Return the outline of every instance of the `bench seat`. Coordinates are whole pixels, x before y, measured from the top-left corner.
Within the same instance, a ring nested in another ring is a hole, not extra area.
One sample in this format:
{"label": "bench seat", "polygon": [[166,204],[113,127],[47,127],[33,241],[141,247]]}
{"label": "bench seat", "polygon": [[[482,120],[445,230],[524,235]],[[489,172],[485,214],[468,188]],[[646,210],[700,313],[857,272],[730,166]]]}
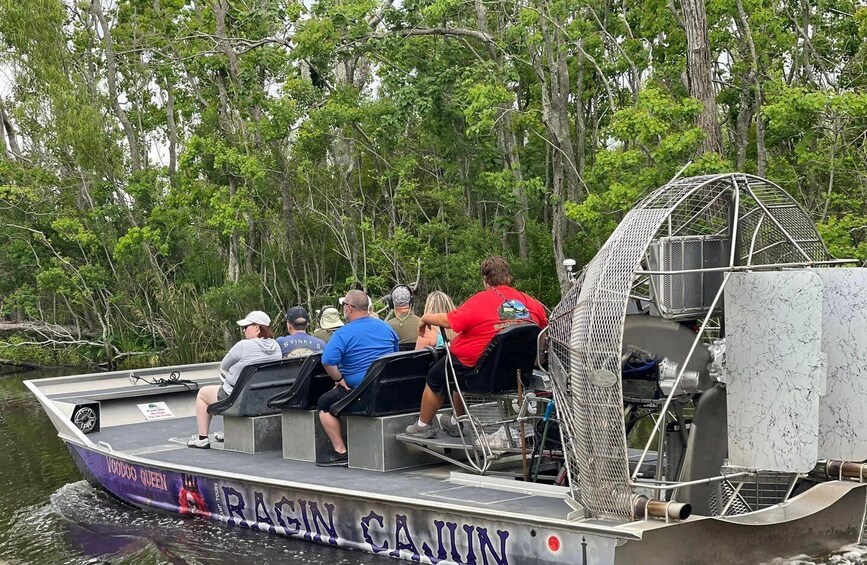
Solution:
{"label": "bench seat", "polygon": [[346,415],[376,417],[410,413],[419,411],[427,373],[438,357],[436,350],[431,347],[419,350],[402,351],[385,355],[373,362],[368,369],[363,380],[343,399],[332,406],[331,413],[336,416]]}
{"label": "bench seat", "polygon": [[212,404],[208,407],[208,412],[213,415],[221,415],[225,417],[253,417],[267,415],[278,414],[279,410],[268,405],[269,400],[274,396],[290,389],[295,383],[302,371],[306,358],[287,358],[250,365],[244,368],[238,378],[230,395],[226,398]]}

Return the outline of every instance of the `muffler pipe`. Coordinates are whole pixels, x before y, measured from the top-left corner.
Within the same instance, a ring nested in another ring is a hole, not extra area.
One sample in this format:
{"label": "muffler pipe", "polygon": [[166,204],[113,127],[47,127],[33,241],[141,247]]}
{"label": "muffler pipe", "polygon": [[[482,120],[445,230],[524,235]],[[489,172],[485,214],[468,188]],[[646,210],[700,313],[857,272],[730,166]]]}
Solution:
{"label": "muffler pipe", "polygon": [[639,520],[651,518],[661,518],[667,521],[679,521],[687,519],[691,514],[691,505],[687,503],[680,503],[673,501],[662,501],[648,498],[647,496],[639,495],[633,499],[633,510],[634,518]]}
{"label": "muffler pipe", "polygon": [[861,463],[836,460],[830,460],[825,463],[824,474],[826,478],[838,480],[847,479],[855,479],[863,483],[867,477],[867,464]]}

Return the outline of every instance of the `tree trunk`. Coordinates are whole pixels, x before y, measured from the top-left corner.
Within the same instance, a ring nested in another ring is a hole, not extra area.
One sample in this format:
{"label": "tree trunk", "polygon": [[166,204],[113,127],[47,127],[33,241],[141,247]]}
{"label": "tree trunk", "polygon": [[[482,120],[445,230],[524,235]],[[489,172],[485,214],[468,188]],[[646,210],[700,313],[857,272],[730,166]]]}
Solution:
{"label": "tree trunk", "polygon": [[749,128],[752,118],[753,106],[750,94],[750,88],[753,81],[751,73],[748,73],[740,77],[741,81],[738,111],[735,133],[736,159],[736,171],[743,171],[745,166],[748,141]]}
{"label": "tree trunk", "polygon": [[[2,97],[0,97],[0,157],[7,157],[7,148],[12,156],[18,156],[17,144],[14,129],[6,113],[5,103]],[[6,140],[7,136],[9,140],[7,145]]]}
{"label": "tree trunk", "polygon": [[704,0],[681,0],[683,12],[683,21],[687,42],[687,66],[690,95],[702,103],[702,109],[696,120],[696,125],[706,134],[701,147],[702,152],[722,153],[722,135],[717,113],[717,107],[712,79],[713,75],[711,64],[705,4]]}
{"label": "tree trunk", "polygon": [[169,161],[168,168],[169,180],[172,185],[176,185],[177,151],[178,138],[177,125],[174,116],[174,97],[171,86],[170,81],[167,81],[165,86],[166,96],[165,105],[168,140]]}
{"label": "tree trunk", "polygon": [[573,191],[577,193],[579,180],[575,166],[575,155],[571,137],[571,125],[568,112],[570,93],[569,75],[566,57],[568,53],[563,36],[561,16],[555,13],[548,4],[547,13],[541,22],[542,42],[541,48],[533,58],[533,66],[540,83],[542,114],[552,151],[552,234],[555,262],[555,267],[562,292],[567,291],[569,284],[568,276],[562,263],[564,258],[563,243],[566,221],[564,204],[565,194]]}
{"label": "tree trunk", "polygon": [[[526,232],[527,216],[529,204],[524,185],[519,153],[511,114],[512,108],[505,102],[498,104],[496,124],[498,144],[505,166],[514,176],[513,191],[519,209],[515,211],[515,225],[519,247],[519,259],[526,261],[529,257],[529,246]],[[475,5],[479,30],[490,37],[487,10],[482,0],[476,0]],[[497,76],[506,76],[503,60],[500,54],[492,43],[486,43],[489,54],[496,63],[498,68]],[[498,36],[502,34],[502,30],[498,29]]]}
{"label": "tree trunk", "polygon": [[757,161],[757,175],[764,178],[767,160],[767,154],[765,144],[765,123],[762,115],[763,93],[762,75],[759,66],[758,56],[749,20],[743,6],[742,0],[737,0],[738,19],[750,57],[750,69],[749,78],[753,84],[753,104],[752,113],[755,117],[756,129]]}
{"label": "tree trunk", "polygon": [[130,162],[133,173],[141,170],[141,156],[135,131],[125,111],[118,100],[117,81],[117,71],[111,31],[104,16],[100,0],[92,0],[91,5],[92,12],[103,32],[103,43],[106,60],[106,78],[111,106],[122,127],[128,142],[130,151]]}
{"label": "tree trunk", "polygon": [[755,105],[756,127],[757,159],[757,175],[764,178],[767,162],[767,152],[765,142],[766,125],[762,113],[763,95],[758,81],[754,101]]}
{"label": "tree trunk", "polygon": [[[583,104],[584,76],[582,47],[577,55],[577,72],[575,90],[575,115],[576,145],[575,152],[577,173],[580,178],[584,177],[585,164],[586,136],[585,110]],[[569,199],[573,201],[577,201],[578,197],[577,191],[573,190],[569,195]],[[580,39],[578,44],[583,46],[583,39]]]}

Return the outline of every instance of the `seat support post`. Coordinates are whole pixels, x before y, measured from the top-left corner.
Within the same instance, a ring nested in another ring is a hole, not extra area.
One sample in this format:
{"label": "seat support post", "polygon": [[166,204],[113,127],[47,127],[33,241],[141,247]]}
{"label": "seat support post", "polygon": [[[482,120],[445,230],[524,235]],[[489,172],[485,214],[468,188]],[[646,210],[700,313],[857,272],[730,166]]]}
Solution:
{"label": "seat support post", "polygon": [[[525,424],[523,418],[519,422],[519,429],[522,464],[523,478],[524,482],[528,482],[529,476],[525,432]],[[523,385],[521,375],[521,370],[517,368],[516,373],[519,414],[522,412],[521,407],[523,406],[524,396]]]}

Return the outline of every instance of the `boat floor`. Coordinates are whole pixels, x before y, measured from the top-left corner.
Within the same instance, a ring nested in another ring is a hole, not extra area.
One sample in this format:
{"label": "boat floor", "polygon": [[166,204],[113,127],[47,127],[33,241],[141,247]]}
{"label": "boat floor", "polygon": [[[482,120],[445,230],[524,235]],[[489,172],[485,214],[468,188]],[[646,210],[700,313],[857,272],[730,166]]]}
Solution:
{"label": "boat floor", "polygon": [[[413,499],[427,503],[455,505],[485,513],[512,514],[544,522],[563,521],[572,510],[563,499],[564,489],[560,492],[550,487],[544,494],[535,494],[522,482],[501,480],[492,482],[483,477],[464,475],[469,481],[449,482],[451,475],[457,468],[447,463],[385,473],[344,467],[318,467],[314,463],[283,459],[281,451],[249,455],[220,448],[202,449],[187,448],[185,442],[196,428],[195,417],[188,417],[108,427],[87,436],[90,441],[107,443],[113,451],[151,460],[169,467],[181,466],[198,468],[212,475],[241,474],[265,484],[286,481],[317,490],[328,491],[336,487],[355,491],[365,497],[373,499],[398,493],[409,502]],[[210,429],[219,430],[222,426],[222,418],[216,417]],[[479,487],[472,484],[473,478],[479,479]]]}

